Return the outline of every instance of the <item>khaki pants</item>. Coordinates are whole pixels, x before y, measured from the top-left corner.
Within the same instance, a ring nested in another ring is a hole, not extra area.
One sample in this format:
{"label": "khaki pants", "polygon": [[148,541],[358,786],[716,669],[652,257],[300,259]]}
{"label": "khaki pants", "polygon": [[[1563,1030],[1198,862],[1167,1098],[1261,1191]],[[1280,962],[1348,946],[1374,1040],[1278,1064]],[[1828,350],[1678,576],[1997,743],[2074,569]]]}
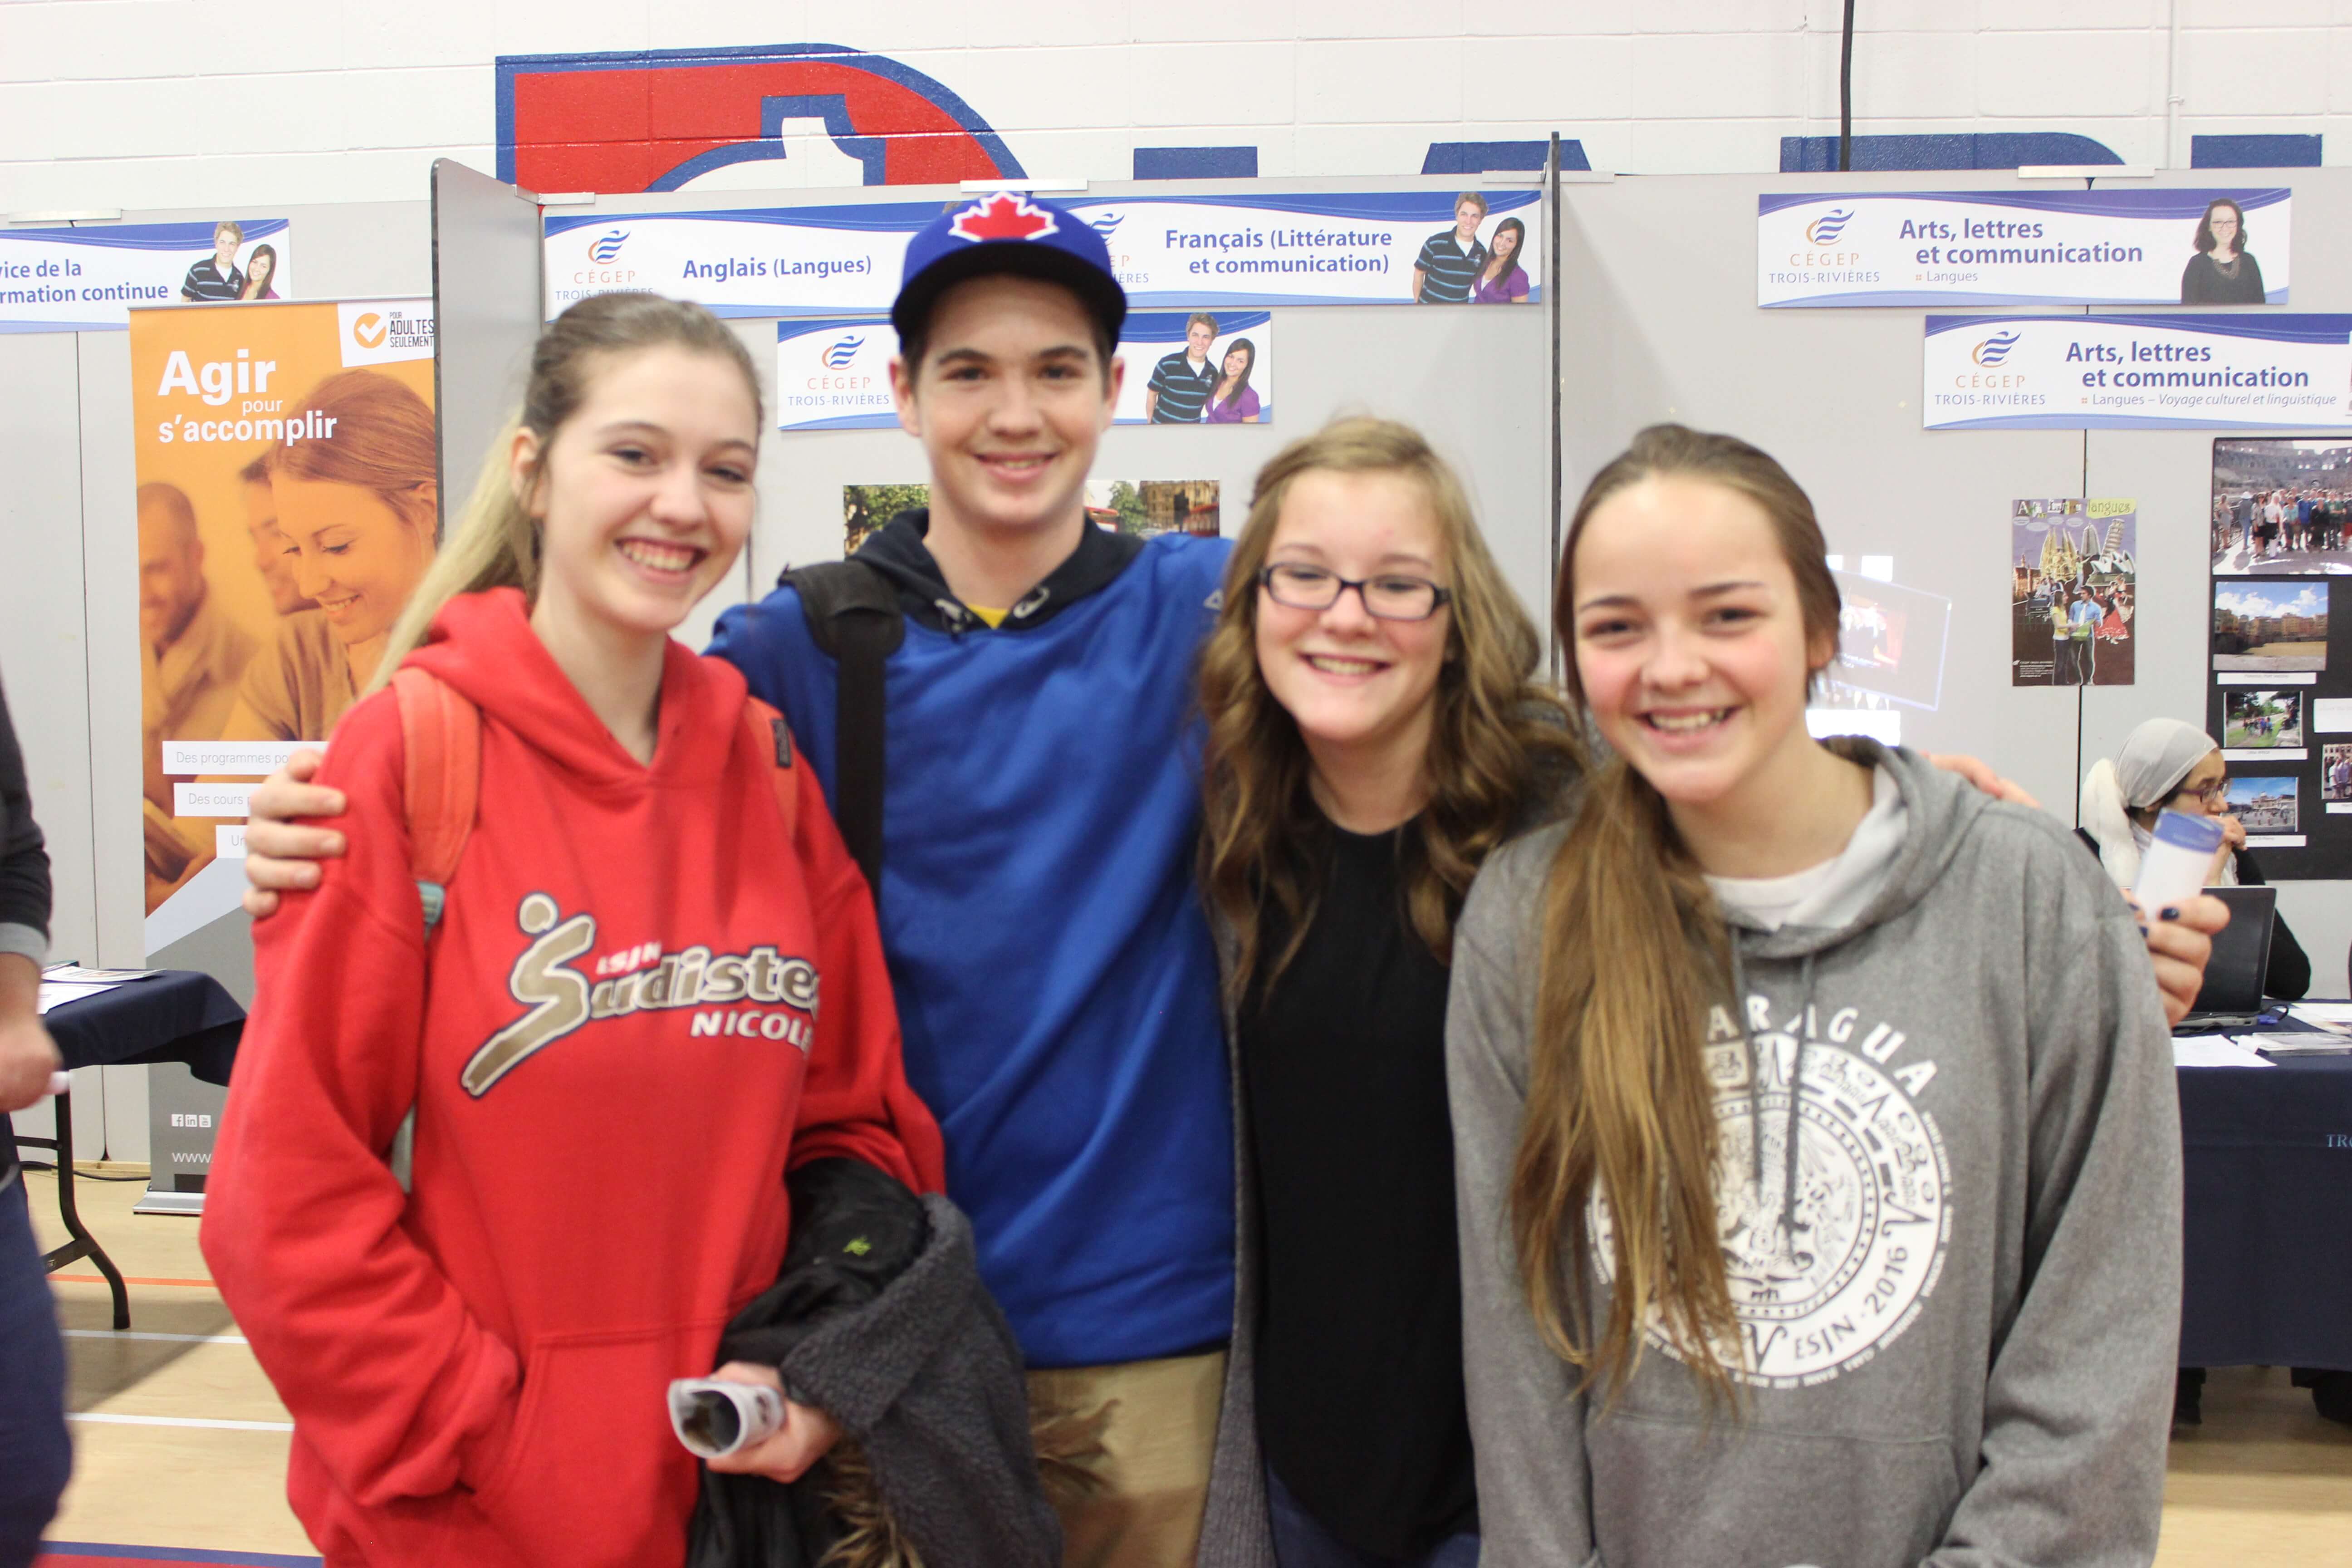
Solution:
{"label": "khaki pants", "polygon": [[1032,1416],[1048,1492],[1061,1519],[1065,1538],[1064,1568],[1192,1568],[1198,1547],[1227,1355],[1216,1352],[1097,1367],[1031,1371],[1027,1375]]}

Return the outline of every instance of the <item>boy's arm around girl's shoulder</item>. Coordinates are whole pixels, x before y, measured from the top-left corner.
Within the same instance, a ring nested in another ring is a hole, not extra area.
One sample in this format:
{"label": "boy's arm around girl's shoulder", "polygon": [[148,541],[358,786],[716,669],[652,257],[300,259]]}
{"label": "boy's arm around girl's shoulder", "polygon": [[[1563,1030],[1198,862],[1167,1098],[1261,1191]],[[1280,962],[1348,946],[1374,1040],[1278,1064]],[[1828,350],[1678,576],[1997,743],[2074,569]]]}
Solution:
{"label": "boy's arm around girl's shoulder", "polygon": [[488,1477],[511,1421],[520,1370],[512,1351],[475,1320],[446,1278],[401,1226],[406,1199],[385,1160],[394,1132],[416,1099],[425,975],[421,908],[408,863],[398,710],[389,690],[355,706],[341,724],[321,779],[346,793],[349,854],[326,865],[317,891],[288,893],[280,913],[256,926],[257,997],[238,1055],[209,1179],[200,1243],[221,1291],[301,1431],[339,1487],[363,1506],[434,1494]]}

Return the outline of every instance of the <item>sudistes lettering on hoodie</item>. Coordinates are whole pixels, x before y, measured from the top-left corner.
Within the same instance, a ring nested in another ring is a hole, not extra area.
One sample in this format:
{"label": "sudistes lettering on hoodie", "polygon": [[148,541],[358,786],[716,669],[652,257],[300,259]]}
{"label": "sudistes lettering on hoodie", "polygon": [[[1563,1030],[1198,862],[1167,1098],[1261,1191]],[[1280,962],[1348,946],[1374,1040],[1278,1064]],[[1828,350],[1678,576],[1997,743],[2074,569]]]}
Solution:
{"label": "sudistes lettering on hoodie", "polygon": [[[1802,1016],[1776,1021],[1767,997],[1746,997],[1747,1029],[1721,1005],[1709,1011],[1706,1058],[1718,1128],[1717,1212],[1727,1277],[1743,1343],[1717,1350],[1760,1387],[1798,1387],[1827,1381],[1872,1359],[1916,1321],[1940,1272],[1951,1226],[1948,1160],[1935,1120],[1914,1102],[1937,1074],[1904,1029],[1851,1008],[1811,1008]],[[1614,1258],[1605,1241],[1606,1205],[1595,1197],[1595,1257],[1605,1278]],[[1654,1319],[1647,1334],[1653,1346],[1673,1352]],[[1797,1142],[1791,1190],[1790,1136]]]}
{"label": "sudistes lettering on hoodie", "polygon": [[564,919],[551,896],[534,892],[522,899],[517,912],[518,926],[533,940],[517,959],[509,973],[509,994],[530,1011],[488,1037],[467,1062],[460,1079],[467,1093],[479,1098],[525,1059],[589,1024],[652,1010],[682,1009],[745,1002],[778,1005],[784,1010],[701,1011],[690,1021],[691,1037],[751,1037],[786,1041],[805,1053],[811,1046],[818,1002],[818,974],[814,963],[763,944],[740,953],[715,954],[703,943],[666,953],[657,943],[645,943],[626,957],[646,966],[615,978],[592,980],[572,964],[596,946],[596,920],[585,910]]}

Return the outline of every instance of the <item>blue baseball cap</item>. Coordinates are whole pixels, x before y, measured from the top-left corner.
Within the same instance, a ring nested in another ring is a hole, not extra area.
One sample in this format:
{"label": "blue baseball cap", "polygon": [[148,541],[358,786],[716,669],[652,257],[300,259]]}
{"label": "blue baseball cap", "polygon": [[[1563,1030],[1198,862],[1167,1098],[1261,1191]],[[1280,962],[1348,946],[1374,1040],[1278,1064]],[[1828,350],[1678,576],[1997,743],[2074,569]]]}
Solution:
{"label": "blue baseball cap", "polygon": [[977,276],[1004,273],[1037,278],[1070,288],[1115,342],[1127,312],[1127,297],[1113,272],[1110,256],[1103,238],[1087,221],[1063,207],[1017,192],[998,190],[950,209],[913,236],[906,253],[901,288],[891,309],[891,321],[902,337],[924,325],[939,295],[952,285]]}

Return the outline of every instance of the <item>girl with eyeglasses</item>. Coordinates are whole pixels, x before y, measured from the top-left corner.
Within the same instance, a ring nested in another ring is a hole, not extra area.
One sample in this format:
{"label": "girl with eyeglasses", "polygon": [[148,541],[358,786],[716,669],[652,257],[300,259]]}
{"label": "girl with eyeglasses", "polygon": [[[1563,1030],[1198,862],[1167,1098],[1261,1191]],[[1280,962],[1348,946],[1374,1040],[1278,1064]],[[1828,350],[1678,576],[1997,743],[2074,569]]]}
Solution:
{"label": "girl with eyeglasses", "polygon": [[[1483,542],[1457,478],[1417,434],[1398,423],[1352,418],[1289,446],[1264,468],[1225,575],[1221,617],[1204,649],[1203,882],[1218,931],[1237,1088],[1242,1191],[1236,1316],[1226,1396],[1226,1430],[1255,1421],[1265,1468],[1244,1479],[1245,1514],[1269,1520],[1281,1568],[1465,1567],[1477,1562],[1477,1507],[1463,1389],[1453,1163],[1442,1059],[1448,954],[1462,899],[1486,854],[1543,810],[1575,763],[1563,708],[1534,681],[1539,638]],[[1213,1503],[1202,1560],[1233,1516],[1229,1493]]]}

